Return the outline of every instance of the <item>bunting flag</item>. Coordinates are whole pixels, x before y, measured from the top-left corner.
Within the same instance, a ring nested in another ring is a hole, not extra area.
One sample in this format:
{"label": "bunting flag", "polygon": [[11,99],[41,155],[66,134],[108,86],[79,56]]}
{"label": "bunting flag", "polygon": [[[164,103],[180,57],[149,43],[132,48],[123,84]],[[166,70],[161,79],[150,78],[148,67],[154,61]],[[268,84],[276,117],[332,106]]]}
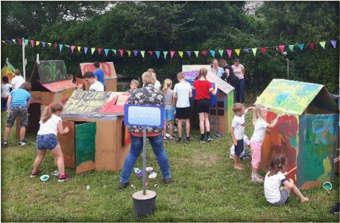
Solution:
{"label": "bunting flag", "polygon": [[81,48],[83,48],[81,46],[77,46],[78,53],[79,52],[81,52]]}
{"label": "bunting flag", "polygon": [[191,57],[191,51],[186,51],[186,55],[189,57]]}
{"label": "bunting flag", "polygon": [[138,55],[138,51],[137,50],[133,50],[133,54],[136,58]]}
{"label": "bunting flag", "polygon": [[294,45],[288,45],[289,50],[292,52],[294,51]]}
{"label": "bunting flag", "polygon": [[308,44],[308,48],[313,49],[315,49],[316,45],[314,42],[311,42]]}
{"label": "bunting flag", "polygon": [[104,51],[105,56],[107,57],[109,52],[109,49],[105,48]]}
{"label": "bunting flag", "polygon": [[[40,41],[36,41],[36,46],[39,46],[40,45]],[[12,40],[15,41],[15,39]]]}
{"label": "bunting flag", "polygon": [[116,49],[111,49],[111,50],[114,54],[115,56],[117,53]]}
{"label": "bunting flag", "polygon": [[29,41],[28,39],[24,39],[24,42],[26,46],[28,45]]}
{"label": "bunting flag", "polygon": [[145,53],[144,49],[143,51],[140,51],[142,57],[144,58],[145,54]]}
{"label": "bunting flag", "polygon": [[199,51],[194,51],[194,53],[196,56],[197,59],[199,55]]}
{"label": "bunting flag", "polygon": [[232,53],[232,49],[227,49],[226,51],[229,59],[230,57],[231,59]]}
{"label": "bunting flag", "polygon": [[261,47],[261,49],[260,50],[263,55],[267,54],[266,53],[266,47]]}
{"label": "bunting flag", "polygon": [[35,41],[34,40],[30,40],[31,46],[32,47],[36,46],[35,45]]}
{"label": "bunting flag", "polygon": [[214,50],[210,50],[209,52],[212,57],[215,57],[216,51]]}
{"label": "bunting flag", "polygon": [[284,44],[280,44],[278,47],[278,51],[281,53],[283,53],[285,50],[285,45]]}
{"label": "bunting flag", "polygon": [[118,50],[121,57],[123,57],[124,53],[124,48],[123,50],[122,48]]}
{"label": "bunting flag", "polygon": [[[53,44],[49,42],[47,43],[49,47],[53,46],[51,45]],[[26,42],[25,43],[27,46]],[[28,44],[28,41],[27,42]]]}
{"label": "bunting flag", "polygon": [[59,44],[59,48],[60,52],[62,52],[63,44]]}
{"label": "bunting flag", "polygon": [[151,56],[153,55],[153,51],[148,51],[146,52],[150,55],[148,56]]}
{"label": "bunting flag", "polygon": [[224,50],[223,49],[219,49],[218,52],[221,58],[223,56]]}
{"label": "bunting flag", "polygon": [[58,45],[57,43],[54,43],[53,46],[55,49],[59,46]]}
{"label": "bunting flag", "polygon": [[71,45],[73,46],[70,46],[71,52],[73,53],[76,46],[75,45]]}
{"label": "bunting flag", "polygon": [[246,53],[249,53],[250,52],[250,48],[245,48],[242,50]]}
{"label": "bunting flag", "polygon": [[337,42],[336,40],[330,40],[330,42],[333,48],[336,48]]}
{"label": "bunting flag", "polygon": [[324,41],[320,41],[319,43],[322,48],[325,49],[326,42]]}
{"label": "bunting flag", "polygon": [[86,55],[88,51],[88,47],[84,47],[84,51],[85,55]]}
{"label": "bunting flag", "polygon": [[301,50],[305,49],[304,48],[304,43],[300,43],[302,44],[298,44],[298,48]]}
{"label": "bunting flag", "polygon": [[[43,47],[46,47],[46,42],[43,41],[41,43]],[[21,40],[21,39],[20,39]],[[20,42],[21,42],[21,41]]]}
{"label": "bunting flag", "polygon": [[96,49],[93,47],[91,49],[91,54],[93,55]]}
{"label": "bunting flag", "polygon": [[129,58],[131,55],[131,50],[126,50],[126,51],[128,55]]}
{"label": "bunting flag", "polygon": [[240,55],[241,49],[235,49],[235,52],[238,57]]}
{"label": "bunting flag", "polygon": [[256,56],[257,48],[252,48],[253,55]]}
{"label": "bunting flag", "polygon": [[178,54],[182,59],[183,57],[184,52],[182,51],[178,51]]}
{"label": "bunting flag", "polygon": [[98,55],[101,55],[103,48],[97,48]]}
{"label": "bunting flag", "polygon": [[169,51],[163,51],[164,60],[165,59],[166,59],[168,52]]}
{"label": "bunting flag", "polygon": [[158,60],[160,57],[160,51],[155,51],[155,54]]}
{"label": "bunting flag", "polygon": [[206,57],[207,55],[208,57],[208,51],[207,50],[203,50],[202,49],[201,54]]}
{"label": "bunting flag", "polygon": [[170,51],[170,55],[171,59],[174,57],[175,53],[175,51]]}

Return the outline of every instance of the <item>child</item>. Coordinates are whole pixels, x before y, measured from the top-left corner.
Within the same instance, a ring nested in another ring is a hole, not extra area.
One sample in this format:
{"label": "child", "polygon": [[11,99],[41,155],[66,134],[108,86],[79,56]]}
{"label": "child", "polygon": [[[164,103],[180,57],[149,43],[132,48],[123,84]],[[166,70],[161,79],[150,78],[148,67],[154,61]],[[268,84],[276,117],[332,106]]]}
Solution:
{"label": "child", "polygon": [[37,155],[34,162],[31,176],[32,178],[38,176],[41,172],[39,168],[46,154],[46,150],[50,150],[55,160],[58,170],[59,175],[57,180],[60,182],[65,182],[68,178],[67,174],[65,174],[63,153],[57,139],[57,133],[66,134],[70,131],[68,127],[63,128],[62,121],[59,116],[62,111],[63,107],[60,103],[54,103],[47,107],[42,115],[40,122],[40,126],[39,130],[37,134],[37,141],[36,139],[37,147]]}
{"label": "child", "polygon": [[1,90],[1,111],[6,111],[7,109],[7,100],[9,96],[11,89],[11,85],[9,84],[9,80],[7,76],[3,76],[5,77],[2,77]]}
{"label": "child", "polygon": [[275,126],[280,116],[278,116],[270,123],[268,123],[264,120],[266,120],[267,112],[265,107],[260,105],[257,105],[253,114],[253,117],[254,131],[250,141],[250,145],[252,153],[252,158],[251,162],[252,168],[251,181],[260,183],[263,182],[263,178],[258,174],[258,170],[261,159],[261,149],[265,135],[265,133],[267,128],[271,128]]}
{"label": "child", "polygon": [[242,170],[244,169],[240,162],[240,156],[244,149],[244,139],[245,119],[245,115],[248,111],[253,109],[253,107],[248,107],[250,108],[245,109],[244,105],[240,103],[235,103],[233,107],[234,116],[232,122],[232,126],[231,133],[233,141],[235,148],[234,164],[234,168],[238,170]]}
{"label": "child", "polygon": [[164,82],[162,91],[163,91],[164,96],[165,114],[164,131],[163,138],[164,140],[168,138],[166,137],[167,131],[167,125],[169,125],[169,135],[170,133],[169,139],[172,140],[173,138],[173,128],[174,112],[175,112],[173,100],[173,96],[174,94],[172,89],[172,81],[169,79],[165,79]]}
{"label": "child", "polygon": [[3,148],[7,147],[8,145],[8,138],[14,123],[17,118],[21,119],[20,120],[20,127],[19,140],[20,140],[18,144],[20,146],[25,146],[27,143],[25,139],[26,129],[26,128],[28,124],[28,112],[29,102],[31,98],[31,94],[29,92],[31,89],[31,84],[28,82],[24,82],[21,86],[21,87],[10,92],[7,103],[8,115],[6,127],[4,133],[4,138],[2,144]]}
{"label": "child", "polygon": [[131,93],[133,93],[131,92],[139,87],[139,81],[135,79],[132,79],[130,83],[130,88],[128,92]]}
{"label": "child", "polygon": [[86,72],[84,76],[85,77],[85,81],[89,83],[90,85],[89,90],[92,91],[100,91],[100,92],[104,91],[104,86],[101,82],[96,79],[95,75],[91,72]]}
{"label": "child", "polygon": [[[281,172],[285,164],[285,157],[277,156],[271,160],[270,165],[270,169],[267,173],[265,177],[264,184],[264,192],[266,200],[271,204],[279,206],[285,204],[289,196],[289,192],[291,191],[298,196],[301,202],[309,201],[309,198],[304,196],[296,186],[292,179],[287,179],[284,173]],[[279,187],[283,186],[283,188]]]}
{"label": "child", "polygon": [[190,107],[190,97],[192,97],[192,90],[191,86],[184,78],[184,74],[181,72],[177,74],[177,78],[179,82],[174,87],[174,98],[176,101],[176,118],[178,122],[178,137],[177,142],[180,142],[182,138],[182,122],[185,121],[186,125],[186,141],[189,142],[190,140],[190,118],[191,114]]}

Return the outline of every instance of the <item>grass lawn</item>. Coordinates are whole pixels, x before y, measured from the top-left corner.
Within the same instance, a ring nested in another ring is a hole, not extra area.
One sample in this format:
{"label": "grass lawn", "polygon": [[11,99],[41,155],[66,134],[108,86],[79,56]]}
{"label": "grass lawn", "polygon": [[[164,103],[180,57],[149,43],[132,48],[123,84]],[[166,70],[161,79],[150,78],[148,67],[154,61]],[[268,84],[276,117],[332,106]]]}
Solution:
{"label": "grass lawn", "polygon": [[[161,186],[157,189],[153,188],[157,193],[156,212],[151,216],[141,219],[147,221],[337,221],[339,217],[329,214],[329,208],[338,198],[338,182],[333,191],[329,194],[321,188],[317,188],[303,192],[311,199],[309,203],[300,204],[296,197],[292,196],[285,207],[273,207],[267,204],[263,195],[263,185],[250,183],[250,161],[243,161],[247,168],[242,172],[233,170],[233,162],[228,157],[229,148],[231,141],[229,136],[218,138],[209,144],[198,144],[197,133],[193,142],[188,145],[173,142],[165,144],[169,157],[174,183],[167,185],[162,184],[158,165],[149,147],[149,156],[148,166],[153,166],[157,171],[159,175],[156,180],[149,182],[152,188],[156,182]],[[137,189],[130,187],[122,191],[117,190],[119,177],[117,173],[109,172],[90,172],[76,176],[73,170],[67,170],[72,177],[70,181],[65,183],[58,183],[56,178],[52,178],[46,183],[42,183],[37,179],[33,179],[29,177],[35,153],[34,137],[29,137],[30,144],[23,148],[12,146],[2,150],[2,221],[137,221],[133,212],[131,194],[142,187],[135,175],[131,175],[131,182]],[[43,173],[49,174],[55,169],[51,155],[49,155],[43,164]],[[247,136],[251,135],[252,128],[248,125]],[[15,141],[12,136],[11,145],[15,145]],[[136,166],[141,166],[141,159]],[[88,184],[90,189],[85,189]]]}

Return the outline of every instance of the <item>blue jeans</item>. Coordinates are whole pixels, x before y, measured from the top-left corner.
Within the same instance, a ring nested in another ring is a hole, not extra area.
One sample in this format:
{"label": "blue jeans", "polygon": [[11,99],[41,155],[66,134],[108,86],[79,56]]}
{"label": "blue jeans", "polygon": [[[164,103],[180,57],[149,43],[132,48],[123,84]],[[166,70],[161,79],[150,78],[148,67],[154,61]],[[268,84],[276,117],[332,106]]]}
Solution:
{"label": "blue jeans", "polygon": [[[143,137],[139,137],[131,136],[131,145],[130,150],[125,160],[125,162],[122,170],[120,176],[120,182],[125,183],[129,182],[129,178],[136,162],[143,149]],[[155,154],[160,168],[164,179],[170,179],[171,177],[170,169],[167,155],[164,149],[162,134],[157,136],[153,137],[148,137],[152,147],[154,154]]]}
{"label": "blue jeans", "polygon": [[243,103],[244,103],[244,99],[245,97],[244,93],[245,89],[245,79],[240,79],[238,84],[236,88],[236,102]]}

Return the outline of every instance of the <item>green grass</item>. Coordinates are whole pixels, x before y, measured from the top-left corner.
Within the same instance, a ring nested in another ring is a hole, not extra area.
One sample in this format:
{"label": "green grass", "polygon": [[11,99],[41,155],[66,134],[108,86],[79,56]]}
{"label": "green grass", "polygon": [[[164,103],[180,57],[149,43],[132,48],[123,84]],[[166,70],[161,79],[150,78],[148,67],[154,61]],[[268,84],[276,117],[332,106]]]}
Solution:
{"label": "green grass", "polygon": [[[291,196],[288,204],[283,207],[273,207],[267,204],[263,195],[263,186],[251,183],[249,161],[243,161],[247,168],[244,172],[234,171],[233,162],[228,158],[229,148],[231,141],[229,136],[216,139],[212,143],[200,145],[196,137],[190,145],[171,143],[166,143],[165,147],[169,157],[174,183],[167,185],[162,184],[159,168],[149,146],[148,165],[155,167],[159,175],[156,180],[149,182],[150,187],[157,192],[156,210],[154,215],[141,219],[147,221],[337,221],[339,217],[329,214],[329,208],[337,200],[338,192],[337,182],[333,191],[329,194],[319,187],[303,192],[312,200],[308,203],[300,204],[295,196]],[[33,179],[29,177],[33,160],[35,155],[34,142],[34,137],[29,137],[30,145],[24,148],[14,146],[2,150],[2,221],[136,221],[133,209],[131,195],[141,188],[141,183],[133,174],[130,179],[136,189],[130,187],[122,191],[117,190],[119,177],[117,173],[109,172],[90,172],[76,176],[73,170],[67,170],[72,177],[70,181],[65,183],[58,183],[55,177],[43,184],[37,179]],[[55,169],[51,155],[49,155],[43,164],[43,172],[48,175]],[[252,130],[250,125],[246,130],[249,136]],[[152,188],[155,183],[160,185],[159,189]],[[15,141],[13,137],[10,142],[13,146]],[[139,159],[137,166],[142,166]],[[90,189],[86,190],[88,184]]]}

